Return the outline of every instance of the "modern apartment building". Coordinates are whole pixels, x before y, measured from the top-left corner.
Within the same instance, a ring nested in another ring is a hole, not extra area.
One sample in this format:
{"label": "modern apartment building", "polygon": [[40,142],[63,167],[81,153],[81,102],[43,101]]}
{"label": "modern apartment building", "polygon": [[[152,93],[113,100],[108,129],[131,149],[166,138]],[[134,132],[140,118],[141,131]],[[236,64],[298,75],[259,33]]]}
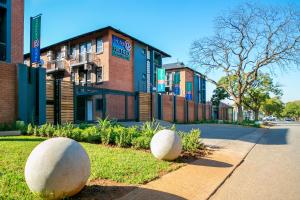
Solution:
{"label": "modern apartment building", "polygon": [[[110,89],[133,92],[137,91],[148,92],[155,90],[156,86],[156,69],[162,67],[162,58],[170,56],[168,54],[125,33],[110,26],[74,37],[46,47],[41,49],[41,65],[47,69],[47,79],[61,79],[71,81],[78,85],[85,85],[102,88]],[[29,54],[24,54],[25,64],[29,64]]]}
{"label": "modern apartment building", "polygon": [[166,91],[167,93],[184,97],[188,100],[192,100],[197,103],[205,103],[206,101],[206,82],[205,77],[204,75],[185,65],[185,64],[181,62],[177,62],[175,63],[171,63],[163,65],[166,71]]}
{"label": "modern apartment building", "polygon": [[23,36],[24,22],[24,0],[0,0],[0,60],[9,63],[23,63],[23,47],[24,41],[23,43],[24,34]]}

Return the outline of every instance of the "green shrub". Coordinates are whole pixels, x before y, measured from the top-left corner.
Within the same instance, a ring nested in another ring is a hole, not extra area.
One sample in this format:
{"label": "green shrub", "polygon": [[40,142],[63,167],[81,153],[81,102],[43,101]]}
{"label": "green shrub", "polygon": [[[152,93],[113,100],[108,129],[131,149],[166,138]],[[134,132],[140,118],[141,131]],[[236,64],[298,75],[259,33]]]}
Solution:
{"label": "green shrub", "polygon": [[85,129],[91,127],[92,125],[85,123],[80,123],[78,126],[78,128],[83,129]]}
{"label": "green shrub", "polygon": [[201,146],[202,145],[200,141],[200,135],[201,133],[199,129],[193,129],[188,133],[180,132],[179,135],[181,136],[182,140],[182,147],[184,151],[187,151],[191,153],[196,152]]}
{"label": "green shrub", "polygon": [[99,131],[97,127],[95,126],[90,126],[92,127],[88,127],[83,130],[81,134],[81,141],[88,142],[94,142],[92,143],[98,142],[98,144],[101,140],[100,132]]}
{"label": "green shrub", "polygon": [[101,140],[103,144],[107,145],[111,143],[112,143],[113,139],[113,132],[112,127],[107,127],[109,128],[104,128],[100,129]]}
{"label": "green shrub", "polygon": [[121,126],[115,126],[113,129],[114,135],[113,133],[114,137],[114,142],[117,146],[122,147],[127,147],[131,145],[131,139],[132,139],[130,134],[132,133],[127,130],[129,129]]}
{"label": "green shrub", "polygon": [[138,137],[133,139],[132,142],[132,146],[137,149],[149,149],[150,147],[151,137],[145,136],[140,136]]}
{"label": "green shrub", "polygon": [[34,128],[31,123],[29,124],[28,124],[26,133],[29,135],[33,135],[34,133]]}
{"label": "green shrub", "polygon": [[38,136],[40,136],[39,132],[39,128],[35,125],[33,129],[33,135]]}
{"label": "green shrub", "polygon": [[21,131],[21,134],[26,134],[27,130],[27,127],[24,121],[16,121],[15,124],[16,129]]}
{"label": "green shrub", "polygon": [[75,128],[73,128],[71,132],[71,134],[67,135],[67,137],[73,139],[77,141],[80,141],[81,137],[81,134],[83,130],[77,127]]}
{"label": "green shrub", "polygon": [[148,137],[151,137],[152,138],[154,134],[163,129],[163,128],[159,123],[154,120],[150,121],[152,122],[145,122],[141,128],[141,135]]}

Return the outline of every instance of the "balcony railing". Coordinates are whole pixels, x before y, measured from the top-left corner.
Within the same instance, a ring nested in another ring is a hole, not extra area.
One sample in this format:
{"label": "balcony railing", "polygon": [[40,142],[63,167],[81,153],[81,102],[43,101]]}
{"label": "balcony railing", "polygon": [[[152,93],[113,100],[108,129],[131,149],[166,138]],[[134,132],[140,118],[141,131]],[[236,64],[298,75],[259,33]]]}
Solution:
{"label": "balcony railing", "polygon": [[6,61],[6,44],[2,42],[0,42],[0,61]]}
{"label": "balcony railing", "polygon": [[75,66],[84,64],[89,63],[93,63],[95,59],[95,53],[82,53],[84,54],[80,54],[73,57],[71,55],[71,66]]}
{"label": "balcony railing", "polygon": [[51,61],[48,61],[47,66],[47,70],[48,72],[61,71],[65,70],[67,66],[67,62],[64,60],[55,60]]}

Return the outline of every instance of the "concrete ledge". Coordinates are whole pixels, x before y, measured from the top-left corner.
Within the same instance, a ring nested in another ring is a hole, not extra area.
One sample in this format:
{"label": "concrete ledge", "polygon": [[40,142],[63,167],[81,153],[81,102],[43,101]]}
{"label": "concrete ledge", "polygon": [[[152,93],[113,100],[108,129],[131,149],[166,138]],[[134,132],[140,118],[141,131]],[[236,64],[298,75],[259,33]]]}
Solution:
{"label": "concrete ledge", "polygon": [[0,136],[17,136],[21,135],[21,131],[0,131]]}

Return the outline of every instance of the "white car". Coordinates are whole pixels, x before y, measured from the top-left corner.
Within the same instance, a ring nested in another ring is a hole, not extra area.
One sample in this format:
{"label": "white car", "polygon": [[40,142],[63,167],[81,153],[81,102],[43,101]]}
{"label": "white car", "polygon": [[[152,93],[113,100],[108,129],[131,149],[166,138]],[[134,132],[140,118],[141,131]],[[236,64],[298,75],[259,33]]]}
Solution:
{"label": "white car", "polygon": [[278,119],[276,117],[272,116],[266,116],[268,117],[264,117],[263,120],[264,121],[275,121]]}

